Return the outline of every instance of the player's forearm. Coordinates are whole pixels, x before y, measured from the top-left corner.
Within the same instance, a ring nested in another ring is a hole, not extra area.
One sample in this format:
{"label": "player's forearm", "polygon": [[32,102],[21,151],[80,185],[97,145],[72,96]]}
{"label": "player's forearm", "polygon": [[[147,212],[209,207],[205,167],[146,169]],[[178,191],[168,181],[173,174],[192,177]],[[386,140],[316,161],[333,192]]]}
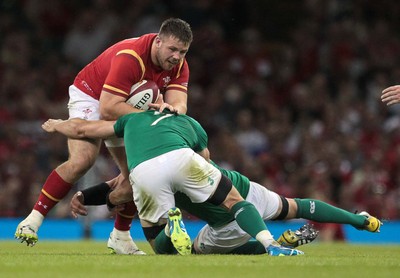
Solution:
{"label": "player's forearm", "polygon": [[178,103],[174,104],[170,104],[178,111],[178,114],[186,114],[187,112],[187,105],[183,103]]}
{"label": "player's forearm", "polygon": [[70,138],[77,139],[84,138],[85,134],[81,127],[83,125],[87,122],[86,121],[82,119],[68,119],[70,120],[63,121],[59,123],[54,126],[54,131],[55,131],[64,135]]}
{"label": "player's forearm", "polygon": [[165,92],[164,101],[165,102],[171,105],[177,110],[179,114],[186,114],[187,112],[187,94],[183,92],[174,90],[170,91]]}
{"label": "player's forearm", "polygon": [[64,121],[60,122],[54,125],[54,131],[58,132],[68,137],[73,139],[92,138],[106,138],[110,137],[114,135],[114,131],[113,126],[116,121],[104,121],[100,120],[96,121],[89,121],[81,119],[75,118]]}

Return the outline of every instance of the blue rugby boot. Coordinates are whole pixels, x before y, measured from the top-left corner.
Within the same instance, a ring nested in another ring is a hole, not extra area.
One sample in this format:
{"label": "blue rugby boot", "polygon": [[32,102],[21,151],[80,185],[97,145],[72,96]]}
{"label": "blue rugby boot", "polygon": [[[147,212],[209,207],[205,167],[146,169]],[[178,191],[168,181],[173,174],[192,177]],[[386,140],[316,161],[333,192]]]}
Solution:
{"label": "blue rugby boot", "polygon": [[276,242],[274,242],[266,248],[267,254],[271,256],[290,256],[303,255],[304,253],[305,252],[295,249],[288,248],[280,245]]}

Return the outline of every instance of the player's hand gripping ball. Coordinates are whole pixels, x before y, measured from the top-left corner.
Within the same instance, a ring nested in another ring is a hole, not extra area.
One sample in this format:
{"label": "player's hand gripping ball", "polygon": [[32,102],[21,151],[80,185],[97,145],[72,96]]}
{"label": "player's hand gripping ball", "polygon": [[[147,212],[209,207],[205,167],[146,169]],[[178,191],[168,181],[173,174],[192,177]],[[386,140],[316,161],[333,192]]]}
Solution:
{"label": "player's hand gripping ball", "polygon": [[133,85],[130,91],[130,94],[126,102],[134,107],[138,109],[144,110],[148,110],[149,106],[150,103],[154,103],[156,102],[158,98],[160,93],[159,89],[157,85],[154,81],[148,80],[143,80]]}

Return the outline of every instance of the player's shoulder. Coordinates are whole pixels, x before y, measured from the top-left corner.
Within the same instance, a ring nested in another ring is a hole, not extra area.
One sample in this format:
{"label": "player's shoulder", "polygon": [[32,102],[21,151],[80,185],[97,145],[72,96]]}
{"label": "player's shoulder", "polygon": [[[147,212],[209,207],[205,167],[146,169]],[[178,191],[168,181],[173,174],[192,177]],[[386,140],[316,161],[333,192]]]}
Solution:
{"label": "player's shoulder", "polygon": [[201,124],[195,119],[192,117],[185,114],[179,114],[179,116],[183,117],[187,121],[194,127],[197,128],[202,128]]}
{"label": "player's shoulder", "polygon": [[118,45],[119,45],[123,47],[131,48],[137,46],[139,46],[150,45],[153,41],[157,34],[155,33],[150,33],[138,37],[134,37],[125,39],[115,44]]}

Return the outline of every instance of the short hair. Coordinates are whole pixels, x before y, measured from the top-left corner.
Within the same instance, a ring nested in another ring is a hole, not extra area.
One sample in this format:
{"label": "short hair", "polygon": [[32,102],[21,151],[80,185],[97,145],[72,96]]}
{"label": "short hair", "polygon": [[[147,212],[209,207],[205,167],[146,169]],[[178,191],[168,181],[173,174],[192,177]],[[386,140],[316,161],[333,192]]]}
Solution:
{"label": "short hair", "polygon": [[190,45],[193,39],[193,34],[190,25],[185,21],[181,19],[177,18],[169,18],[164,21],[161,26],[159,31],[159,35],[162,36],[171,36],[175,37],[182,42],[188,45]]}

